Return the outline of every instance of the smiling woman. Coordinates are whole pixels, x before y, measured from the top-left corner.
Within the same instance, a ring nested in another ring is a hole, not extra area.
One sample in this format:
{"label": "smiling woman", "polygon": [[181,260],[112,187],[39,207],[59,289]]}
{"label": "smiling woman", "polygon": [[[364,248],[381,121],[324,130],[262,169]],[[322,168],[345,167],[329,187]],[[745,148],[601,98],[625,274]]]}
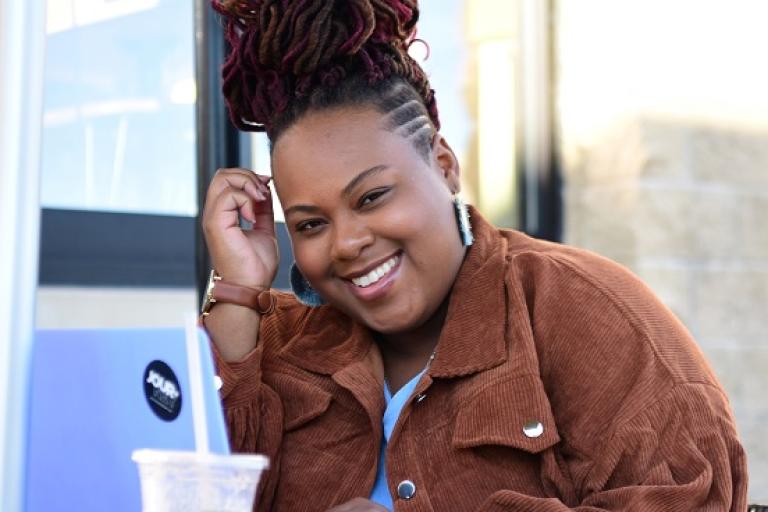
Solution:
{"label": "smiling woman", "polygon": [[[282,202],[298,268],[321,296],[351,317],[381,333],[400,333],[422,324],[432,317],[447,295],[463,259],[465,250],[460,240],[450,199],[459,189],[458,164],[445,140],[436,133],[428,162],[410,140],[389,130],[378,111],[372,108],[346,107],[311,113],[282,134],[274,146],[273,167],[277,192]],[[437,340],[439,330],[421,341]],[[414,344],[407,340],[406,348]],[[423,352],[431,353],[433,346]]]}
{"label": "smiling woman", "polygon": [[270,140],[274,187],[283,207],[296,261],[293,279],[297,296],[270,290],[278,262],[269,178],[245,169],[220,169],[208,190],[202,222],[214,267],[204,321],[214,343],[233,449],[268,454],[274,468],[260,485],[258,510],[542,510],[743,510],[746,491],[745,461],[725,395],[689,334],[648,289],[626,270],[600,256],[492,227],[474,207],[467,211],[460,198],[459,162],[440,129],[436,98],[423,72],[408,54],[419,13],[415,0],[305,1],[233,0],[213,2],[226,21],[232,52],[224,68],[224,91],[233,123],[244,130],[266,131]]}

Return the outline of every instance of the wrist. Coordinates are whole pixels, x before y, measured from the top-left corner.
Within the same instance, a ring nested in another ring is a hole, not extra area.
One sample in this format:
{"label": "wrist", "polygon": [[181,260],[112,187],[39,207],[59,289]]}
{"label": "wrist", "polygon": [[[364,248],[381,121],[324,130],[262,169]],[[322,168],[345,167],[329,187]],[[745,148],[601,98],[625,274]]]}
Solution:
{"label": "wrist", "polygon": [[216,271],[216,275],[220,277],[222,281],[234,285],[260,289],[270,289],[272,280],[261,276],[248,275],[235,271],[229,271],[225,269],[220,271],[217,267]]}
{"label": "wrist", "polygon": [[269,286],[250,286],[237,283],[226,280],[213,269],[210,274],[207,288],[204,295],[201,311],[203,316],[207,316],[215,305],[221,303],[232,304],[249,308],[262,315],[271,313],[275,306],[275,297],[271,294]]}

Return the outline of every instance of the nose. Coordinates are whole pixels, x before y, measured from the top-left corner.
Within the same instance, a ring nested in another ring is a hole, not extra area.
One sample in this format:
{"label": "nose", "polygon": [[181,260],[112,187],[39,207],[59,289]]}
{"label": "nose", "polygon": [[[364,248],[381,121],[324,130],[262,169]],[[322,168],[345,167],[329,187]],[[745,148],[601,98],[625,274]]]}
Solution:
{"label": "nose", "polygon": [[373,233],[369,226],[357,218],[348,218],[346,219],[340,219],[335,222],[334,231],[333,245],[331,249],[331,257],[335,260],[353,260],[360,256],[361,253],[364,249],[372,244],[375,238]]}

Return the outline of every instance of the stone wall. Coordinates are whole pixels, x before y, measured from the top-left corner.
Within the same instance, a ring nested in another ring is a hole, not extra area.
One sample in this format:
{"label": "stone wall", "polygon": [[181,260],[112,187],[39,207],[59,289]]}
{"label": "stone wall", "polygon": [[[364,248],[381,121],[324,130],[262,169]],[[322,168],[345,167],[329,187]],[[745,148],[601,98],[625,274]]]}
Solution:
{"label": "stone wall", "polygon": [[632,0],[559,0],[556,20],[559,117],[564,171],[565,242],[599,252],[626,265],[650,285],[691,330],[728,393],[749,460],[751,501],[768,504],[768,356],[768,94],[768,73],[756,67],[768,36],[759,26],[768,9],[768,3],[755,0],[696,2],[690,0],[637,2]]}
{"label": "stone wall", "polygon": [[597,251],[626,265],[646,281],[686,324],[709,359],[729,395],[749,458],[752,499],[768,501],[768,379],[768,190],[768,133],[740,131],[660,119],[638,118],[614,129],[604,140],[571,159],[565,196],[566,242]]}

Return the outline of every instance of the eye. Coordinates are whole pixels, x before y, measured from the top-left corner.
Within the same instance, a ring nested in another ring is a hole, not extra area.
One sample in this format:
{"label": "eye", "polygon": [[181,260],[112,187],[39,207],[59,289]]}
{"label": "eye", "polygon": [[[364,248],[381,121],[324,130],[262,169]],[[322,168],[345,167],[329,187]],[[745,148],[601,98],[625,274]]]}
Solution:
{"label": "eye", "polygon": [[391,190],[388,188],[381,188],[369,192],[362,196],[359,202],[359,207],[363,207],[368,205],[374,202],[382,196]]}
{"label": "eye", "polygon": [[318,219],[308,219],[297,224],[295,228],[296,231],[299,232],[310,234],[319,230],[322,226],[324,224],[322,220]]}

